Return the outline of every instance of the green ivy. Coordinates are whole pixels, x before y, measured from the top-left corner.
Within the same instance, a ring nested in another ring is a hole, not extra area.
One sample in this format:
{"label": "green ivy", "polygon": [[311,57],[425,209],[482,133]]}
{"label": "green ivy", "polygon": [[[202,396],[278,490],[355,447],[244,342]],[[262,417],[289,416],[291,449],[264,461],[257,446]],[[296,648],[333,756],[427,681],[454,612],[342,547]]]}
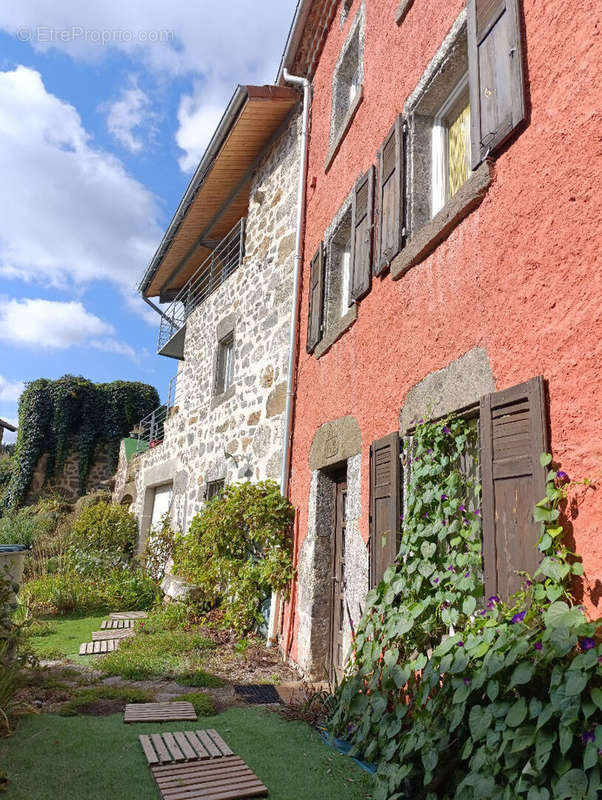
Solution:
{"label": "green ivy", "polygon": [[[405,797],[446,800],[580,799],[595,800],[601,788],[599,753],[602,746],[602,645],[595,639],[598,623],[588,622],[582,608],[574,605],[568,587],[571,576],[582,574],[582,566],[560,541],[563,529],[558,520],[565,494],[566,475],[549,468],[546,497],[536,506],[536,518],[544,524],[539,546],[544,556],[534,580],[525,575],[523,587],[505,604],[497,597],[482,598],[480,510],[474,503],[479,489],[466,475],[466,454],[474,449],[476,433],[468,421],[457,419],[441,423],[420,424],[406,459],[412,459],[401,550],[379,586],[368,595],[366,611],[357,629],[347,674],[337,693],[338,706],[330,723],[333,731],[351,740],[356,754],[378,763],[376,800],[395,800]],[[551,456],[543,455],[542,465],[551,465]]]}
{"label": "green ivy", "polygon": [[138,382],[117,381],[110,383],[95,384],[80,376],[66,375],[55,381],[39,379],[28,384],[20,399],[19,410],[19,423],[13,469],[9,483],[1,502],[1,508],[14,508],[24,500],[30,485],[38,459],[44,453],[48,453],[46,480],[60,472],[69,453],[69,447],[74,446],[78,454],[80,491],[84,494],[97,445],[109,444],[111,467],[116,468],[121,438],[126,437],[134,425],[159,405],[159,398],[155,387]]}

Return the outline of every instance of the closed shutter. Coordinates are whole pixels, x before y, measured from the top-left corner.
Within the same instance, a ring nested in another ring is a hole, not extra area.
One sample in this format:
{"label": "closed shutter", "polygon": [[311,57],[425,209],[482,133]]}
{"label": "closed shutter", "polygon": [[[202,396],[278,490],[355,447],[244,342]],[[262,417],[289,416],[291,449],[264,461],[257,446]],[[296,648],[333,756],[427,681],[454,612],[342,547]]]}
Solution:
{"label": "closed shutter", "polygon": [[500,147],[525,116],[524,88],[518,0],[467,0],[467,14],[470,98],[472,168],[476,168],[487,155]]}
{"label": "closed shutter", "polygon": [[312,353],[316,345],[321,339],[323,317],[324,295],[324,275],[325,271],[323,245],[321,241],[320,244],[310,263],[310,276],[309,299],[308,322],[307,340],[306,347],[308,353]]}
{"label": "closed shutter", "polygon": [[533,505],[545,496],[546,482],[546,470],[540,465],[540,454],[548,450],[544,383],[540,376],[512,388],[485,396],[480,402],[480,434],[483,534],[483,550],[486,596],[497,594],[506,599],[520,587],[522,579],[515,570],[534,572],[540,560],[537,544],[540,534],[540,525],[533,520]]}
{"label": "closed shutter", "polygon": [[371,165],[368,171],[357,179],[354,189],[352,208],[351,276],[351,300],[356,301],[362,298],[370,289],[372,261],[372,241],[373,211],[374,177],[374,167]]}
{"label": "closed shutter", "polygon": [[379,215],[378,255],[374,267],[374,275],[380,275],[389,266],[391,261],[402,248],[404,228],[404,139],[402,118],[398,116],[379,152],[379,161],[380,165],[378,191]]}
{"label": "closed shutter", "polygon": [[400,512],[400,481],[399,434],[393,433],[375,441],[371,446],[370,461],[370,588],[377,586],[389,565],[394,561],[399,548]]}

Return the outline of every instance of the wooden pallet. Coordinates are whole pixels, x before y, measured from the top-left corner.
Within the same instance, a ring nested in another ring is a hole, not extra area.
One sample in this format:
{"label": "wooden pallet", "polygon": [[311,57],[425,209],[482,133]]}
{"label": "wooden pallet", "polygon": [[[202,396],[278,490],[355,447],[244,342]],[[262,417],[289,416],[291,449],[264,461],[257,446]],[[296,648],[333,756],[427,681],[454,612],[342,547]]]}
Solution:
{"label": "wooden pallet", "polygon": [[135,630],[132,628],[124,628],[126,629],[110,630],[106,630],[94,631],[92,634],[92,641],[103,640],[116,640],[131,637],[135,635]]}
{"label": "wooden pallet", "polygon": [[112,652],[117,649],[120,643],[120,640],[108,639],[110,640],[96,641],[81,644],[79,650],[79,655],[97,655]]}
{"label": "wooden pallet", "polygon": [[144,735],[138,736],[149,766],[187,761],[209,760],[233,755],[232,751],[215,729]]}
{"label": "wooden pallet", "polygon": [[103,620],[101,623],[101,629],[116,629],[133,628],[135,620],[123,619],[111,619],[109,620]]}
{"label": "wooden pallet", "polygon": [[124,723],[145,722],[159,722],[187,720],[196,721],[197,717],[194,707],[191,702],[181,701],[173,702],[149,703],[142,703],[126,704],[124,718]]}
{"label": "wooden pallet", "polygon": [[213,760],[171,764],[151,767],[151,771],[163,800],[238,800],[244,798],[253,798],[268,795],[268,789],[242,760],[236,754]]}
{"label": "wooden pallet", "polygon": [[114,612],[109,615],[111,619],[126,620],[131,620],[144,619],[148,617],[147,612],[143,611],[132,611],[128,612]]}

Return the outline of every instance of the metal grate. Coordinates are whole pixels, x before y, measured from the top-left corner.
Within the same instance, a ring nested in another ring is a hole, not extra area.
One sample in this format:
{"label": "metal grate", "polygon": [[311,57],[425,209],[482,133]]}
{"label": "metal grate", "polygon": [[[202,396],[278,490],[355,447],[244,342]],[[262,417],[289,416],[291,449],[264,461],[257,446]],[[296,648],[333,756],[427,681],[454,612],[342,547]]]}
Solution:
{"label": "metal grate", "polygon": [[181,330],[190,314],[220,286],[240,265],[244,256],[245,218],[242,218],[202,263],[168,308],[161,320],[158,344],[158,352]]}
{"label": "metal grate", "polygon": [[255,685],[235,685],[234,688],[236,694],[247,704],[271,704],[282,703],[282,700],[275,687],[270,684],[259,684]]}

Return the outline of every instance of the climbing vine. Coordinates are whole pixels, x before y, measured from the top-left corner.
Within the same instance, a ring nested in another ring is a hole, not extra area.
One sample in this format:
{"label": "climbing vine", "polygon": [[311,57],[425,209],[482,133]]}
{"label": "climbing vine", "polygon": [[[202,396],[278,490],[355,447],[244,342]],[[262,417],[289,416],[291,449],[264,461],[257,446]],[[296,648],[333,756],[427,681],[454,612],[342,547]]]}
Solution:
{"label": "climbing vine", "polygon": [[160,404],[156,388],[140,382],[117,381],[110,383],[95,384],[80,376],[66,375],[55,381],[39,379],[28,384],[21,397],[19,408],[19,423],[13,470],[8,487],[2,500],[2,508],[17,507],[26,496],[39,458],[44,453],[48,453],[46,480],[60,472],[70,451],[75,450],[78,454],[80,491],[84,494],[97,445],[107,443],[110,447],[111,467],[116,468],[120,441],[138,421]]}
{"label": "climbing vine", "polygon": [[544,557],[534,579],[525,574],[522,588],[505,603],[496,596],[482,597],[479,487],[470,476],[475,461],[468,456],[476,447],[476,431],[467,420],[455,419],[440,423],[420,423],[405,456],[411,468],[401,546],[396,561],[386,572],[379,586],[368,595],[366,611],[356,630],[348,672],[337,693],[337,707],[331,722],[332,730],[352,741],[356,754],[378,763],[376,800],[396,800],[407,797],[448,800],[512,800],[519,797],[534,800],[597,798],[601,785],[598,756],[602,747],[602,646],[596,638],[597,623],[588,622],[581,607],[575,606],[568,586],[573,575],[582,575],[582,565],[561,542],[560,509],[565,500],[567,476],[551,467],[551,456],[543,454],[541,464],[548,467],[546,497],[536,505],[535,518],[544,525],[539,547]]}

